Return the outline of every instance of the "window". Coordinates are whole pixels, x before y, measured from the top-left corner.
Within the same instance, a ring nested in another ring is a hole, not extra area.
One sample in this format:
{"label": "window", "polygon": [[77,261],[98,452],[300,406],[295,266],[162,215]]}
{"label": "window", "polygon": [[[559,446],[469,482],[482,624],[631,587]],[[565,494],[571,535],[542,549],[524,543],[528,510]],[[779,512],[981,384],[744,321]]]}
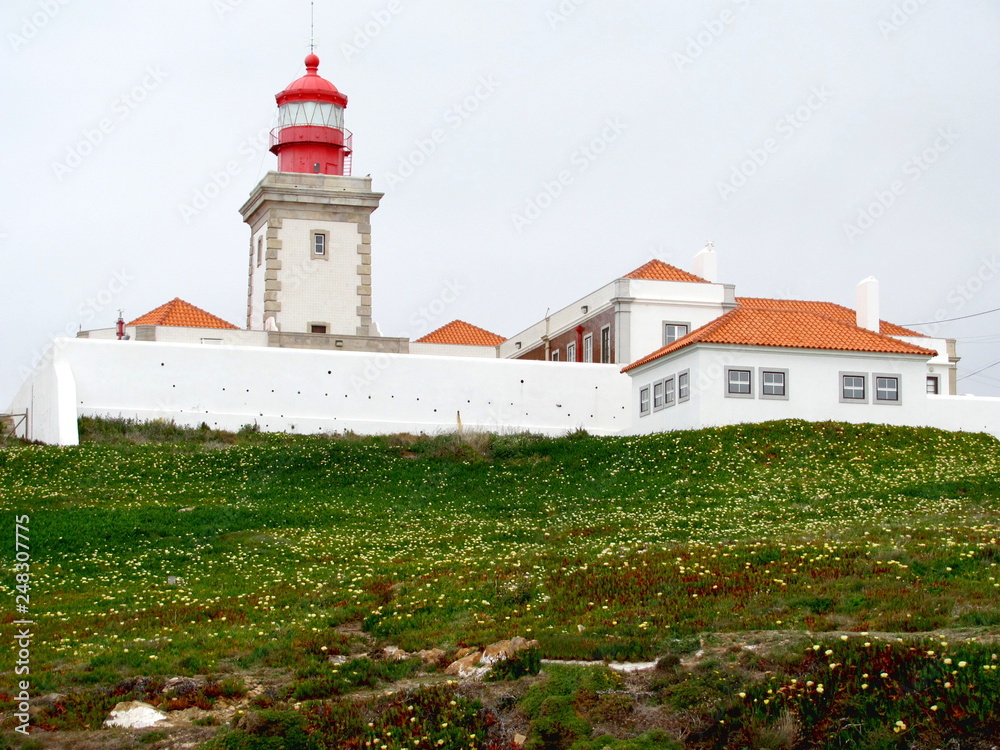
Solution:
{"label": "window", "polygon": [[936,395],[940,394],[940,380],[938,376],[928,376],[926,380],[926,393]]}
{"label": "window", "polygon": [[650,412],[650,388],[647,386],[640,389],[639,399],[640,416],[647,416]]}
{"label": "window", "polygon": [[666,345],[686,336],[690,330],[690,326],[688,323],[668,322],[664,322],[663,327],[663,344]]}
{"label": "window", "polygon": [[664,406],[664,382],[661,381],[654,384],[653,387],[653,411],[660,411]]}
{"label": "window", "polygon": [[587,363],[593,363],[593,334],[584,337],[583,342],[583,361]]}
{"label": "window", "polygon": [[577,362],[577,348],[575,343],[571,343],[567,345],[567,362]]}
{"label": "window", "polygon": [[310,324],[310,332],[314,334],[326,334],[328,331],[328,326],[324,324]]}
{"label": "window", "polygon": [[551,361],[557,362],[560,361],[560,354],[559,350],[553,350],[551,353]]}
{"label": "window", "polygon": [[901,403],[900,394],[900,376],[896,374],[884,374],[876,373],[873,375],[875,392],[874,393],[876,404],[893,404],[897,405]]}
{"label": "window", "polygon": [[263,254],[263,236],[258,238],[257,247],[257,253],[256,264],[259,268],[262,264]]}
{"label": "window", "polygon": [[664,388],[664,399],[666,407],[671,407],[675,405],[676,401],[676,381],[674,376],[668,378],[663,382]]}
{"label": "window", "polygon": [[788,380],[788,371],[784,369],[760,368],[760,375],[761,391],[760,396],[764,399],[787,400],[788,396],[787,384]]}
{"label": "window", "polygon": [[752,370],[734,367],[727,367],[726,371],[727,387],[725,396],[731,398],[753,398],[752,379]]}
{"label": "window", "polygon": [[677,375],[678,398],[678,402],[687,402],[690,398],[690,375],[689,371],[683,371]]}
{"label": "window", "polygon": [[600,362],[607,364],[611,363],[611,330],[609,325],[601,329],[600,354]]}
{"label": "window", "polygon": [[868,399],[867,392],[867,375],[863,373],[858,373],[840,372],[841,384],[841,396],[840,401],[843,403],[867,403]]}
{"label": "window", "polygon": [[313,257],[326,257],[327,253],[327,236],[325,232],[313,232]]}

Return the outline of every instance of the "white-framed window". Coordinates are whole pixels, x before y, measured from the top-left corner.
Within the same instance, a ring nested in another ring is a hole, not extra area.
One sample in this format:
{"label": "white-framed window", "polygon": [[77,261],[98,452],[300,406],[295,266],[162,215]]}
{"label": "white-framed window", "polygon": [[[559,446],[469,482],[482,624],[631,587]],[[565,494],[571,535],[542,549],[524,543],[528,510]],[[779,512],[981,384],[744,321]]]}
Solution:
{"label": "white-framed window", "polygon": [[611,330],[610,326],[606,326],[601,329],[600,350],[600,363],[611,364]]}
{"label": "white-framed window", "polygon": [[939,376],[928,376],[926,380],[926,392],[929,394],[936,395],[940,394],[940,380]]}
{"label": "white-framed window", "polygon": [[326,232],[316,231],[312,233],[312,257],[317,258],[326,258],[327,254],[328,236]]}
{"label": "white-framed window", "polygon": [[733,367],[726,367],[726,389],[725,396],[728,398],[754,398],[753,387],[753,370],[749,368]]}
{"label": "white-framed window", "polygon": [[788,370],[775,368],[760,368],[759,372],[760,390],[760,397],[763,399],[782,400],[788,400]]}
{"label": "white-framed window", "polygon": [[665,346],[687,335],[690,331],[690,324],[686,322],[664,321],[663,326],[663,345]]}
{"label": "white-framed window", "polygon": [[840,372],[840,403],[868,403],[867,377],[867,373],[847,372]]}
{"label": "white-framed window", "polygon": [[690,374],[689,369],[681,372],[677,374],[678,403],[687,402],[690,398],[691,393],[690,388]]}
{"label": "white-framed window", "polygon": [[566,349],[567,353],[567,362],[577,362],[577,348],[575,342],[567,345]]}
{"label": "white-framed window", "polygon": [[872,377],[874,386],[874,403],[879,404],[897,405],[901,404],[900,384],[901,379],[899,374],[874,373]]}
{"label": "white-framed window", "polygon": [[587,334],[583,340],[583,361],[586,363],[593,363],[593,334]]}
{"label": "white-framed window", "polygon": [[663,381],[664,389],[664,401],[667,408],[674,406],[676,402],[676,380],[675,376],[671,376]]}
{"label": "white-framed window", "polygon": [[650,386],[645,386],[640,389],[639,396],[639,408],[641,417],[650,414]]}
{"label": "white-framed window", "polygon": [[257,245],[256,262],[257,267],[260,267],[262,265],[263,255],[263,236],[258,237]]}
{"label": "white-framed window", "polygon": [[664,408],[664,382],[660,381],[653,384],[652,388],[653,408],[654,411],[658,411]]}
{"label": "white-framed window", "polygon": [[327,324],[323,323],[309,323],[310,333],[315,334],[327,334],[329,328]]}
{"label": "white-framed window", "polygon": [[560,361],[560,352],[557,348],[551,352],[551,361],[556,362]]}

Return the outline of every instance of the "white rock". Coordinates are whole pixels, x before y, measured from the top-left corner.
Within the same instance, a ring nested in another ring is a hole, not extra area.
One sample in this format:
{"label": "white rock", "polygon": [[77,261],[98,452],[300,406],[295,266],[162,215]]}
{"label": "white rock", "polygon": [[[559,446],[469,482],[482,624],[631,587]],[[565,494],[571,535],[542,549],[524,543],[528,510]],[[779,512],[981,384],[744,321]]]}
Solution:
{"label": "white rock", "polygon": [[103,724],[108,727],[143,728],[149,727],[168,718],[165,713],[146,703],[137,701],[119,702],[115,707],[114,707]]}

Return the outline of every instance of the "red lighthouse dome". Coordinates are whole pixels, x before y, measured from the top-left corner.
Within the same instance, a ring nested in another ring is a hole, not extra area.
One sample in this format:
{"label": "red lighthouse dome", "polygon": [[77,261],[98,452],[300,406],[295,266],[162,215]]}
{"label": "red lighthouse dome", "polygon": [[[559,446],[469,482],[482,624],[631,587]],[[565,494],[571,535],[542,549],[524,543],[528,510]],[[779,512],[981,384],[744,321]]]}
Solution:
{"label": "red lighthouse dome", "polygon": [[318,75],[319,59],[314,53],[305,58],[306,75],[296,80],[276,96],[278,107],[278,125],[271,133],[271,151],[278,156],[278,170],[282,172],[311,173],[337,175],[350,175],[351,133],[344,128],[344,113],[348,100],[334,85]]}

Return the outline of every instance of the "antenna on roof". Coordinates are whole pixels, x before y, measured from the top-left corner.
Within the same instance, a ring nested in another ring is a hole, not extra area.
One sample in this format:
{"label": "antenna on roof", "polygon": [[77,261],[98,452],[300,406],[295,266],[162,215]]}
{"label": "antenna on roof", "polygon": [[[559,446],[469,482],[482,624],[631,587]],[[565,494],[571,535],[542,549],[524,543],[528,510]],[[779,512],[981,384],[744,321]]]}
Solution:
{"label": "antenna on roof", "polygon": [[315,0],[311,0],[311,16],[310,39],[310,54],[314,53],[315,49],[315,37],[314,33],[315,19]]}

